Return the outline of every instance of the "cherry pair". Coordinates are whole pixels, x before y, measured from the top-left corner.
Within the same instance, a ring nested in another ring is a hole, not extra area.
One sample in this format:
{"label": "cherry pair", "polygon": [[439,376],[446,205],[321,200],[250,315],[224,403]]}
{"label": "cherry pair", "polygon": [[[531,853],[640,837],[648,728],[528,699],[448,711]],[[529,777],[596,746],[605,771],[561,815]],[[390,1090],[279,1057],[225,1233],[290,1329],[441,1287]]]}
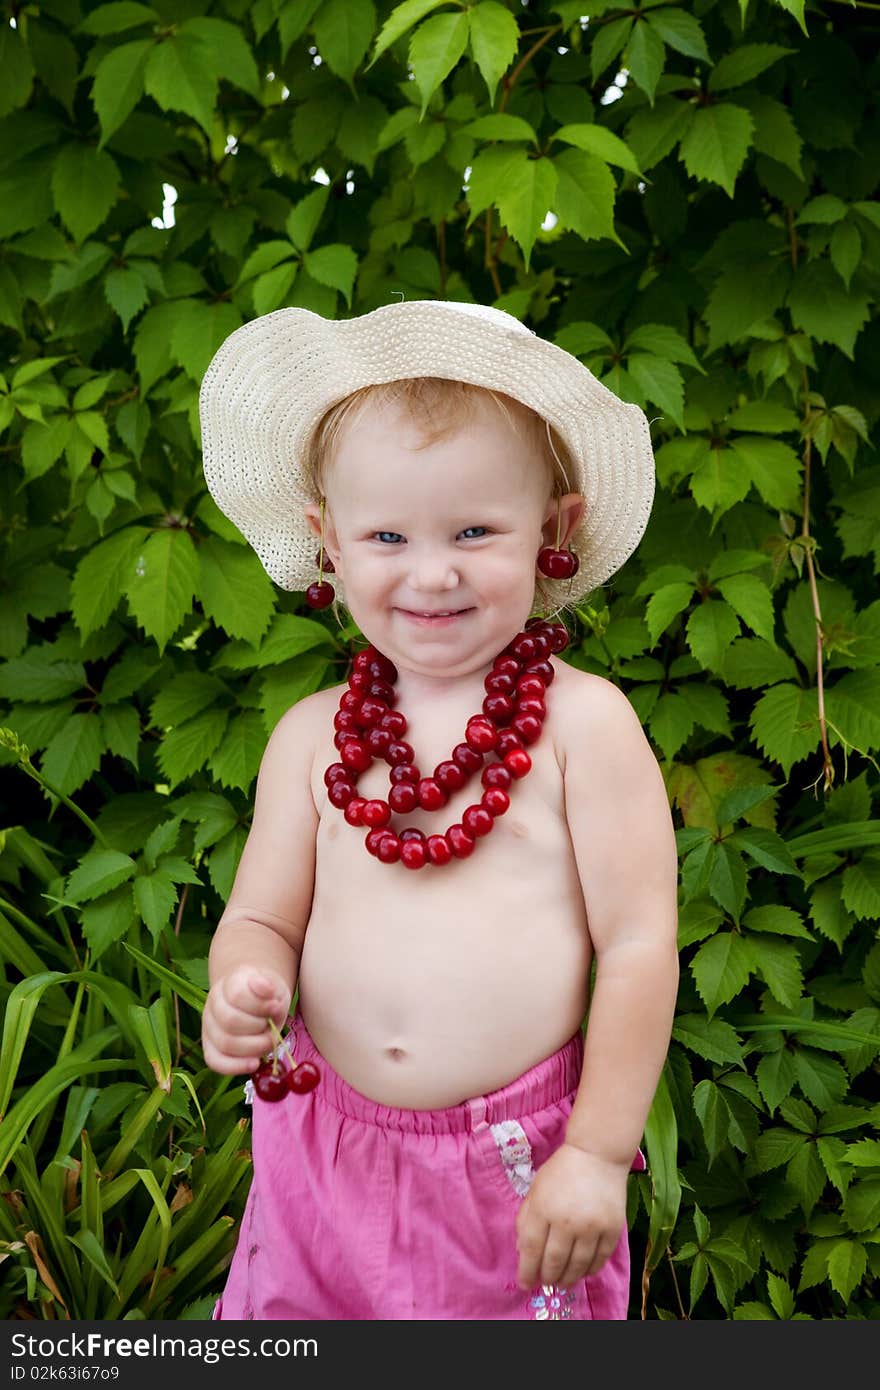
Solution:
{"label": "cherry pair", "polygon": [[259,1098],[265,1101],[274,1102],[282,1100],[288,1093],[305,1094],[314,1089],[320,1081],[320,1072],[317,1066],[309,1061],[304,1061],[294,1066],[278,1068],[276,1059],[263,1062],[252,1075],[254,1089]]}

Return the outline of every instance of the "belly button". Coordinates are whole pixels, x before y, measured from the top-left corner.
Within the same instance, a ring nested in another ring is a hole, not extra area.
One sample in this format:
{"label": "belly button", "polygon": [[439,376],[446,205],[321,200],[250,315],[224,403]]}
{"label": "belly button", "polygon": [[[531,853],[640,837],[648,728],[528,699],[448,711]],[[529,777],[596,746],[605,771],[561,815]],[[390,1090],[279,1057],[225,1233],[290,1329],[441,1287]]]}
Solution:
{"label": "belly button", "polygon": [[405,1051],[401,1048],[392,1046],[387,1048],[386,1052],[390,1060],[397,1061],[404,1059],[406,1055]]}

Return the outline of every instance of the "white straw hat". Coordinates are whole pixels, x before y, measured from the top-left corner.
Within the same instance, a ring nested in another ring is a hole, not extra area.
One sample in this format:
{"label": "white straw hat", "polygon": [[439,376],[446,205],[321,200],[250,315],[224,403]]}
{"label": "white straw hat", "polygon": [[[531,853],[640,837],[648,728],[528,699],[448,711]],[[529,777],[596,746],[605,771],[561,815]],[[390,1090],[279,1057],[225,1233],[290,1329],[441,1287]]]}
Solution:
{"label": "white straw hat", "polygon": [[[576,472],[570,483],[586,500],[583,518],[569,542],[581,564],[572,580],[539,580],[552,608],[574,602],[606,581],[632,553],[645,531],[653,501],[655,472],[648,420],[638,405],[624,403],[571,354],[541,338],[509,314],[486,306],[446,301],[395,302],[352,319],[328,320],[304,308],[283,308],[252,320],[231,333],[212,358],[202,382],[199,398],[205,479],[214,500],[252,545],[271,578],[283,589],[304,591],[317,578],[316,539],[303,514],[304,505],[320,501],[305,481],[303,465],[315,427],[330,407],[361,387],[414,377],[446,377],[508,394],[552,423],[566,444]],[[343,597],[338,575],[332,578],[339,599]]]}

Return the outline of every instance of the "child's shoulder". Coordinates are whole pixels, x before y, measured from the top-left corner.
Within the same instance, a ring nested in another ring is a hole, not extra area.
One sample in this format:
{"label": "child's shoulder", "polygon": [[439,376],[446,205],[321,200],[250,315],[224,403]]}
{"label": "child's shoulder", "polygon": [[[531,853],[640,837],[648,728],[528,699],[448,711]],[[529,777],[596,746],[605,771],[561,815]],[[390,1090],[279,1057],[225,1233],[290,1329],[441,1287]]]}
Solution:
{"label": "child's shoulder", "polygon": [[338,707],[341,685],[320,690],[302,698],[288,708],[275,725],[269,743],[269,747],[287,747],[295,745],[303,752],[314,749],[319,738],[327,733],[328,727],[332,728],[333,717]]}
{"label": "child's shoulder", "polygon": [[600,748],[606,753],[613,749],[619,756],[644,748],[647,742],[641,723],[625,692],[610,679],[575,667],[567,662],[553,660],[556,676],[548,692],[548,703],[553,702],[565,758]]}

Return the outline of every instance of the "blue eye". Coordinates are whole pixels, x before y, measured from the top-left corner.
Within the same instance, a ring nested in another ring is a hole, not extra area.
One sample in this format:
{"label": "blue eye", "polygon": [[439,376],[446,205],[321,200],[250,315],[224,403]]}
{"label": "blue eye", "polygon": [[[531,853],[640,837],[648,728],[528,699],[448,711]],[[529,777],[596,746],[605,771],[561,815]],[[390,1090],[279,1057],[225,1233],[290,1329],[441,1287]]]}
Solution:
{"label": "blue eye", "polygon": [[[485,533],[487,529],[487,527],[475,526],[471,527],[465,528],[465,531],[481,531]],[[464,532],[461,533],[464,534]]]}
{"label": "blue eye", "polygon": [[391,543],[395,543],[401,539],[401,536],[397,533],[386,531],[381,531],[374,534],[380,539],[387,537],[393,537]]}

